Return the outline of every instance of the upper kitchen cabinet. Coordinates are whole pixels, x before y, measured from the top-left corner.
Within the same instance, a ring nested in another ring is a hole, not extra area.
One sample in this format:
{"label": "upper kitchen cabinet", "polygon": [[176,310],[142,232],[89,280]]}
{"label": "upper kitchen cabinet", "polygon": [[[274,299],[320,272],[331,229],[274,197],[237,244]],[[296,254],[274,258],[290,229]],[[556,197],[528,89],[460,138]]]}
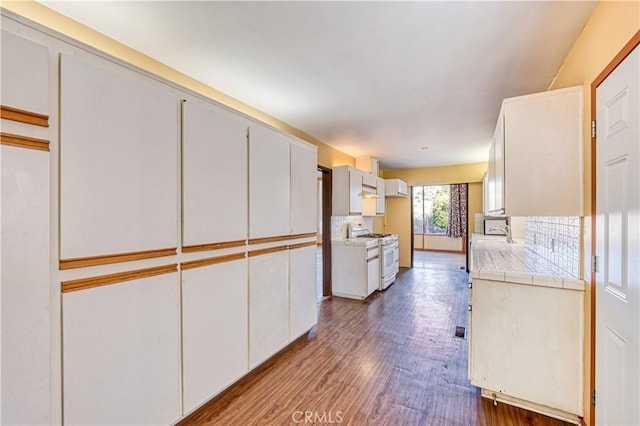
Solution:
{"label": "upper kitchen cabinet", "polygon": [[317,232],[317,147],[306,144],[298,143],[291,141],[290,151],[291,187],[290,199],[291,205],[291,234],[295,235],[302,234],[313,233]]}
{"label": "upper kitchen cabinet", "polygon": [[72,56],[61,55],[60,129],[60,256],[62,260],[176,248],[178,233],[178,170],[180,99],[166,92],[161,85],[144,79],[138,74],[97,58],[89,62]]}
{"label": "upper kitchen cabinet", "polygon": [[[0,101],[3,107],[2,116],[11,119],[32,124],[48,126],[46,122],[49,108],[49,53],[47,47],[40,45],[18,36],[1,30],[1,43],[3,59],[1,65],[2,89]],[[39,120],[43,124],[37,124],[33,120]],[[38,117],[38,115],[45,115],[45,117]]]}
{"label": "upper kitchen cabinet", "polygon": [[250,127],[249,150],[249,238],[252,239],[279,236],[285,236],[290,234],[290,143],[288,138],[275,130],[257,124]]}
{"label": "upper kitchen cabinet", "polygon": [[339,166],[332,169],[332,215],[337,216],[362,215],[363,211],[363,206],[362,193],[364,172],[350,166]]}
{"label": "upper kitchen cabinet", "polygon": [[573,87],[553,91],[506,99],[503,103],[490,153],[488,173],[488,195],[489,213],[513,216],[583,216],[582,121],[582,87]]}
{"label": "upper kitchen cabinet", "polygon": [[385,215],[385,180],[382,178],[377,178],[377,187],[376,210],[376,215]]}
{"label": "upper kitchen cabinet", "polygon": [[385,179],[385,196],[389,198],[397,197],[402,198],[406,197],[408,193],[408,188],[406,182],[400,179]]}
{"label": "upper kitchen cabinet", "polygon": [[196,100],[188,100],[183,103],[183,246],[190,246],[243,241],[247,238],[247,141],[248,121],[219,107]]}

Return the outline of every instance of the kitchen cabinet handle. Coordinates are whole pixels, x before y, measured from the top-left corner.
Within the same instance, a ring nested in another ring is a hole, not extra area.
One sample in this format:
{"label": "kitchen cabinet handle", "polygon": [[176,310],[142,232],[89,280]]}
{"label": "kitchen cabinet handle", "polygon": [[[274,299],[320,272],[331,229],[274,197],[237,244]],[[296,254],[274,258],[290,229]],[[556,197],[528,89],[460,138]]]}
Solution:
{"label": "kitchen cabinet handle", "polygon": [[468,306],[468,311],[471,312],[472,310],[472,306],[470,303]]}
{"label": "kitchen cabinet handle", "polygon": [[379,255],[377,255],[375,256],[367,259],[367,263],[368,263],[379,258]]}

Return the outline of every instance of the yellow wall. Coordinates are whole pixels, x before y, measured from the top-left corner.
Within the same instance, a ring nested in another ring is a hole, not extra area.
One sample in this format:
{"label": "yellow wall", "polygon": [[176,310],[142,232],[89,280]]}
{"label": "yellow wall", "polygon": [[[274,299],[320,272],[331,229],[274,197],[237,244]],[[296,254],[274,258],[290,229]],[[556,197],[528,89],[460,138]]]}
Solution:
{"label": "yellow wall", "polygon": [[[469,220],[470,226],[474,225],[474,213],[482,211],[482,178],[488,163],[473,163],[462,165],[412,169],[383,170],[382,174],[385,179],[394,178],[399,178],[407,182],[408,186],[465,183],[475,183],[469,186]],[[411,208],[411,196],[404,198],[387,198],[386,203],[386,212],[383,223],[383,229],[379,232],[399,233],[400,267],[411,267],[411,229],[412,225]],[[376,221],[374,228],[379,230],[380,221]]]}
{"label": "yellow wall", "polygon": [[[640,1],[602,1],[597,6],[580,36],[570,51],[550,88],[555,89],[583,84],[584,90],[584,163],[585,178],[584,183],[585,217],[583,257],[586,265],[591,257],[590,246],[591,239],[590,222],[592,177],[591,172],[591,143],[590,134],[591,84],[621,49],[640,29]],[[591,339],[591,302],[590,295],[593,290],[590,284],[590,269],[584,266],[584,277],[587,283],[585,297],[585,391],[584,400],[586,424],[592,424],[589,411],[590,403],[590,371],[591,359],[590,355]]]}
{"label": "yellow wall", "polygon": [[84,43],[124,61],[212,99],[254,118],[318,146],[318,164],[329,168],[339,165],[355,165],[355,158],[333,148],[312,136],[244,103],[171,68],[127,46],[107,37],[96,31],[31,0],[21,0],[19,1],[2,1],[2,7]]}

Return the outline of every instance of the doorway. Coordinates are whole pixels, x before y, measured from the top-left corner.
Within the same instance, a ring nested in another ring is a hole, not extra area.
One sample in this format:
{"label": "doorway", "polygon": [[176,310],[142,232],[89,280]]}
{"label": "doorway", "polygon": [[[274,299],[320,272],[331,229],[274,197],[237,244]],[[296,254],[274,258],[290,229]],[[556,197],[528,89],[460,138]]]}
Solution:
{"label": "doorway", "polygon": [[412,201],[412,267],[455,271],[466,270],[466,249],[468,189],[468,184],[442,185],[428,185],[412,186],[411,191]]}
{"label": "doorway", "polygon": [[318,233],[317,274],[317,295],[319,303],[325,297],[331,296],[332,292],[331,283],[331,224],[332,202],[332,170],[322,166],[318,166],[317,190],[318,214]]}

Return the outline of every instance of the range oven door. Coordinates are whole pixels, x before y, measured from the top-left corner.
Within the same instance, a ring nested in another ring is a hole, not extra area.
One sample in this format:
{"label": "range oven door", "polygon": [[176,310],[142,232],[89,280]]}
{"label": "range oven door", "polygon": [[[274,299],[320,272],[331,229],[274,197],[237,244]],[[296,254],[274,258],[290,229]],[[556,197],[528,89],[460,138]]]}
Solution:
{"label": "range oven door", "polygon": [[382,262],[380,286],[379,290],[383,290],[395,281],[397,264],[395,258],[395,243],[391,243],[382,246]]}

